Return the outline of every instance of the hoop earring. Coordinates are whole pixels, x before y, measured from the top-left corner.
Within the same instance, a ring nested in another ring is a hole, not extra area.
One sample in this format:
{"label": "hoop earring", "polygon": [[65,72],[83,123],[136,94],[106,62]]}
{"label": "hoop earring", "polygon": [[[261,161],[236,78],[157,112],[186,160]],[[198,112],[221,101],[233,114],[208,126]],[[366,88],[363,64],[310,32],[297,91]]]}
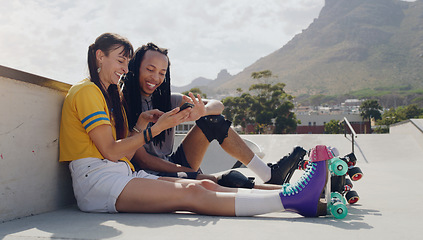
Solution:
{"label": "hoop earring", "polygon": [[101,72],[101,68],[100,66],[97,70],[98,74],[99,73]]}

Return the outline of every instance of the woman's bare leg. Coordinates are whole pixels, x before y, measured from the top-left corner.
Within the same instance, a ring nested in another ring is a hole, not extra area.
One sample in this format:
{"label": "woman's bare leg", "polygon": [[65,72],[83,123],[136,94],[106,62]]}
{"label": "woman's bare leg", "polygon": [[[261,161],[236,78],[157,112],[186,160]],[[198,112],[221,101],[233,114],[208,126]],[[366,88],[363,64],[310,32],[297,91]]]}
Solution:
{"label": "woman's bare leg", "polygon": [[228,133],[228,137],[226,138],[225,139],[221,145],[222,149],[230,155],[241,162],[245,165],[248,165],[253,157],[254,157],[254,153],[247,145],[237,133],[231,128],[229,128]]}
{"label": "woman's bare leg", "polygon": [[194,126],[188,133],[182,142],[183,149],[188,163],[190,164],[191,168],[195,170],[196,171],[199,169],[202,162],[205,154],[210,144],[210,143],[204,135],[200,128],[198,126]]}
{"label": "woman's bare leg", "polygon": [[[191,167],[195,170],[199,169],[202,161],[207,150],[210,144],[206,137],[204,135],[202,131],[198,126],[194,126],[186,136],[182,142],[182,144],[187,160]],[[230,127],[228,131],[228,136],[221,145],[222,149],[229,154],[229,155],[242,162],[243,164],[248,165],[248,164],[254,156],[254,154],[237,133]]]}
{"label": "woman's bare leg", "polygon": [[205,189],[216,192],[229,192],[236,193],[238,189],[234,188],[230,188],[219,185],[214,181],[206,178],[204,179],[187,179],[168,177],[160,177],[159,180],[167,181],[176,183],[189,184],[199,184],[205,188]]}
{"label": "woman's bare leg", "polygon": [[193,180],[187,181],[174,181],[156,180],[137,178],[133,178],[126,186],[116,201],[116,209],[120,212],[136,212],[153,213],[172,212],[180,210],[209,215],[235,216],[235,193],[230,193],[224,194],[209,190],[200,183]]}
{"label": "woman's bare leg", "polygon": [[269,184],[255,184],[254,187],[254,189],[271,190],[281,190],[282,188],[282,186],[281,185]]}

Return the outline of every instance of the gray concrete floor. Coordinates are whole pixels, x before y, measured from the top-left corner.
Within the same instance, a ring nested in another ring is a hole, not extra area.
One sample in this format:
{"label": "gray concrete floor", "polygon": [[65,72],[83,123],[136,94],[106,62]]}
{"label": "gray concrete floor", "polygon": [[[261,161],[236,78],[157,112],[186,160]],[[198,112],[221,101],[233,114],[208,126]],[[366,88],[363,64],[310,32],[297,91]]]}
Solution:
{"label": "gray concrete floor", "polygon": [[[7,239],[185,239],[317,239],[340,238],[379,239],[422,239],[421,216],[423,212],[421,201],[423,194],[420,189],[423,184],[420,172],[423,166],[422,156],[423,150],[412,136],[399,134],[395,135],[359,135],[356,139],[355,152],[358,159],[358,165],[364,173],[363,179],[354,183],[354,188],[361,197],[356,205],[348,205],[349,215],[341,220],[331,217],[307,218],[291,213],[281,212],[245,218],[227,217],[212,217],[180,212],[172,214],[98,214],[81,212],[74,206],[56,211],[11,221],[0,224],[0,239]],[[246,135],[242,136],[256,143],[266,154],[263,159],[267,162],[274,162],[291,150],[294,145],[300,145],[306,148],[310,148],[318,144],[336,146],[342,155],[349,153],[352,147],[350,138],[346,138],[342,135]],[[216,157],[217,146],[212,145],[210,152],[214,154],[206,156],[203,169],[207,171],[217,165],[223,170],[234,163],[226,157]],[[246,175],[253,175],[248,169],[241,169]]]}

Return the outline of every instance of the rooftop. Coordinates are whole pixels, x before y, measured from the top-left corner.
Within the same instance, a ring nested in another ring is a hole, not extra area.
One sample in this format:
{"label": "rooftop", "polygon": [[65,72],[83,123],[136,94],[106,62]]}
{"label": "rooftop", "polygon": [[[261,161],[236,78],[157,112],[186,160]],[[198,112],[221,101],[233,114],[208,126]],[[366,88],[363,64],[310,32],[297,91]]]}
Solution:
{"label": "rooftop", "polygon": [[[293,213],[283,212],[268,214],[252,217],[227,217],[205,216],[182,212],[167,214],[108,214],[86,213],[79,211],[72,200],[68,200],[69,183],[53,180],[66,178],[67,171],[57,164],[57,128],[47,121],[48,128],[54,128],[54,132],[45,131],[44,121],[46,115],[60,108],[60,101],[64,96],[60,89],[56,89],[49,84],[34,86],[15,82],[17,77],[0,75],[0,106],[3,112],[12,111],[11,115],[5,114],[0,115],[0,193],[0,222],[0,239],[185,239],[274,239],[278,238],[291,239],[318,239],[358,237],[360,239],[421,239],[421,222],[423,192],[418,190],[423,183],[421,176],[423,148],[423,119],[415,119],[393,126],[390,134],[369,135],[359,134],[354,140],[354,150],[358,160],[356,165],[361,168],[364,174],[362,179],[354,183],[354,188],[360,196],[358,203],[348,206],[348,216],[343,219],[336,219],[330,216],[315,218],[305,218]],[[351,152],[353,147],[350,135],[241,135],[247,142],[263,155],[266,162],[274,162],[291,151],[296,144],[308,149],[321,144],[337,147],[342,156]],[[217,143],[213,142],[206,155],[202,168],[207,173],[219,173],[232,167],[235,161],[220,149]],[[254,176],[247,168],[240,168],[248,176]],[[57,122],[58,114],[53,113],[52,122]],[[33,88],[41,94],[37,95],[29,94]],[[181,141],[184,135],[177,135],[177,141]],[[297,170],[293,180],[302,172]],[[47,112],[41,112],[45,108],[51,109]],[[40,101],[46,97],[50,101]],[[38,110],[38,104],[43,105]],[[52,104],[56,100],[59,104]],[[49,196],[62,193],[54,197]],[[46,153],[51,152],[53,157]]]}
{"label": "rooftop", "polygon": [[[134,239],[141,237],[147,239],[161,239],[165,238],[180,239],[214,239],[218,237],[224,239],[271,239],[279,237],[301,239],[326,239],[332,236],[357,236],[361,239],[421,239],[420,225],[423,212],[420,202],[423,196],[422,192],[415,190],[423,184],[420,174],[423,163],[420,158],[423,150],[413,137],[406,135],[359,135],[356,140],[358,164],[365,176],[354,184],[354,188],[360,196],[359,202],[354,205],[348,205],[349,215],[344,219],[339,220],[332,217],[304,218],[296,214],[283,212],[245,218],[205,216],[180,212],[172,214],[106,214],[84,213],[80,211],[74,205],[50,212],[14,220],[0,224],[0,237],[5,239]],[[246,135],[242,137],[253,141],[263,149],[265,161],[273,161],[290,151],[291,146],[298,145],[310,147],[316,144],[327,144],[338,147],[340,152],[347,153],[351,150],[350,141],[342,135],[329,136],[325,135],[284,135],[254,136]],[[206,169],[220,162],[212,163],[221,157],[205,159]],[[211,151],[219,151],[217,146],[212,146]],[[246,169],[241,170],[248,175],[252,174]]]}

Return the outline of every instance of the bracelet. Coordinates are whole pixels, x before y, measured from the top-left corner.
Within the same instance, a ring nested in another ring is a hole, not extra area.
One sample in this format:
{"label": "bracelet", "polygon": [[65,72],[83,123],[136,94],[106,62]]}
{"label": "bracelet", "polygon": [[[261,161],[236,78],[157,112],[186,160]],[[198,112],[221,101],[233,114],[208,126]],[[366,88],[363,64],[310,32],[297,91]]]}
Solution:
{"label": "bracelet", "polygon": [[147,129],[148,131],[150,142],[153,138],[151,130],[151,127],[149,127]]}
{"label": "bracelet", "polygon": [[147,129],[143,130],[144,139],[146,144],[149,143],[147,136],[147,131],[145,130]]}
{"label": "bracelet", "polygon": [[133,128],[133,132],[134,131],[138,133],[142,132],[140,130],[135,127],[137,126],[134,126]]}

